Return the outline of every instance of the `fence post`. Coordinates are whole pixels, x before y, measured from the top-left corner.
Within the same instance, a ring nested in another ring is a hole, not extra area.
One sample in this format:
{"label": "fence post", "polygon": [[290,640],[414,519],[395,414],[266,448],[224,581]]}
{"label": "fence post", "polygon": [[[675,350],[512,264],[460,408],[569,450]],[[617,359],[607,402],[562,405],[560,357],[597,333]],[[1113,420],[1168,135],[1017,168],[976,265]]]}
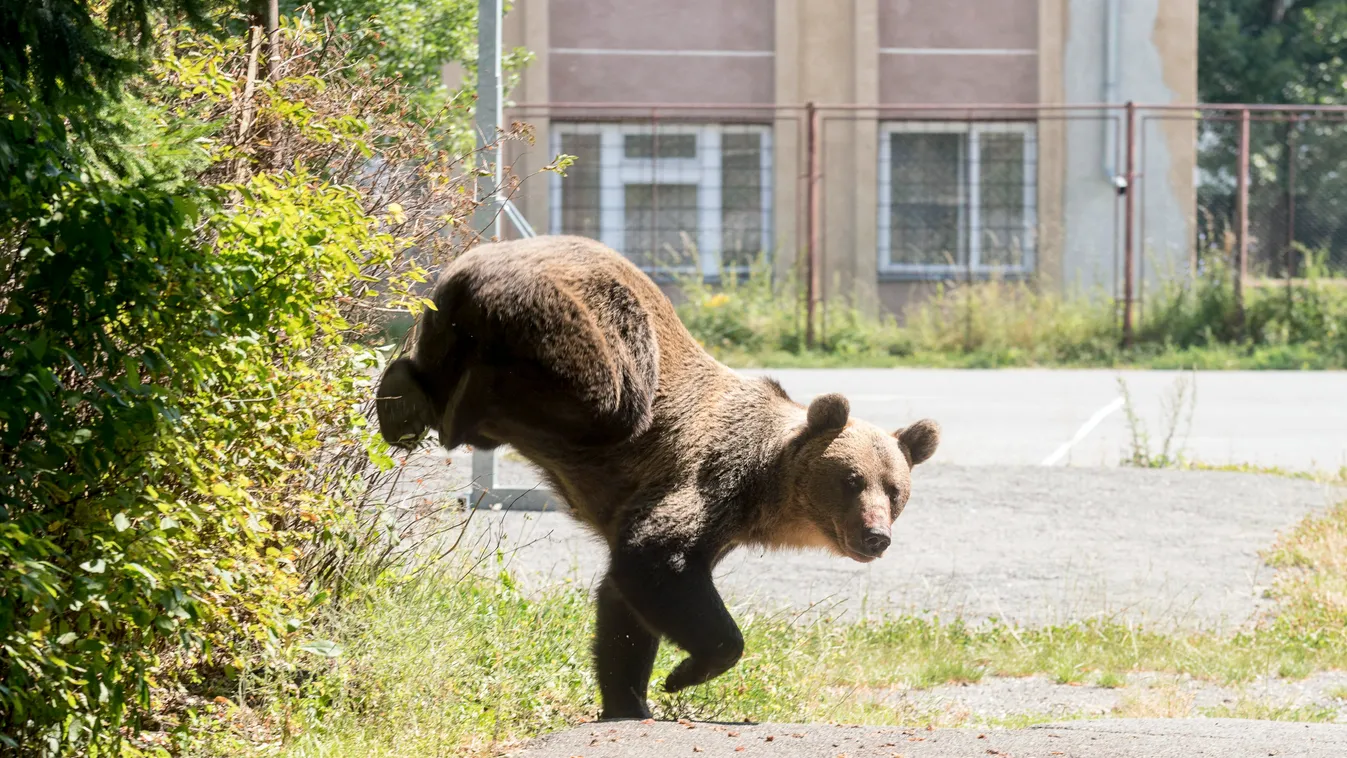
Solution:
{"label": "fence post", "polygon": [[1248,234],[1249,228],[1248,210],[1249,188],[1250,136],[1250,110],[1245,108],[1240,111],[1239,132],[1239,143],[1237,163],[1236,245],[1234,267],[1234,292],[1238,322],[1242,328],[1245,321],[1245,287],[1247,275]]}
{"label": "fence post", "polygon": [[[266,11],[267,62],[266,69],[266,78],[268,82],[274,84],[279,80],[281,63],[279,19],[279,0],[268,0]],[[272,120],[267,127],[267,137],[271,143],[271,149],[265,153],[263,163],[268,169],[280,169],[281,142],[280,123]]]}
{"label": "fence post", "polygon": [[819,290],[820,204],[819,190],[821,125],[818,111],[814,101],[806,103],[807,130],[806,237],[806,347],[811,350],[815,344],[815,324]]}
{"label": "fence post", "polygon": [[1288,126],[1288,133],[1285,147],[1287,162],[1287,208],[1286,217],[1287,237],[1284,258],[1288,309],[1287,316],[1289,320],[1293,310],[1294,302],[1293,280],[1295,265],[1294,257],[1296,210],[1296,153],[1298,149],[1298,117],[1293,117]]}
{"label": "fence post", "polygon": [[1123,346],[1128,349],[1132,346],[1134,337],[1133,316],[1133,309],[1135,242],[1135,232],[1136,130],[1136,110],[1135,103],[1129,100],[1125,105],[1126,133],[1125,158],[1125,175],[1126,183],[1124,199],[1124,249]]}
{"label": "fence post", "polygon": [[[658,270],[661,252],[659,242],[659,232],[661,228],[658,223],[660,210],[659,197],[659,181],[658,168],[660,164],[659,113],[657,108],[651,107],[651,204],[650,221],[648,225],[649,237],[648,264]],[[700,245],[698,245],[698,259],[696,263],[696,277],[698,281],[705,282],[706,278],[700,262]],[[698,144],[697,165],[701,166],[701,145],[699,140]],[[678,261],[674,260],[669,263],[676,269]]]}

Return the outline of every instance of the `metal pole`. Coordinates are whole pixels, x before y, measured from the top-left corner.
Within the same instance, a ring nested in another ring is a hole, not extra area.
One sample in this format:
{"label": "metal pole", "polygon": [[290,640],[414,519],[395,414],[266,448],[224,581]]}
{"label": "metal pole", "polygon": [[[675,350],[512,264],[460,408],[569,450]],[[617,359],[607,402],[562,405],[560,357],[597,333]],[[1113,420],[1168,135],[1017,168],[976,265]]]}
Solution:
{"label": "metal pole", "polygon": [[476,186],[479,205],[474,214],[473,225],[486,241],[498,233],[498,214],[494,194],[501,185],[503,178],[503,166],[498,135],[503,129],[502,117],[501,32],[502,0],[478,0],[478,41],[479,45],[477,95],[475,122],[477,155],[477,162],[490,170],[486,175],[478,177]]}
{"label": "metal pole", "polygon": [[[1137,188],[1136,194],[1137,212],[1137,238],[1142,241],[1143,249],[1138,252],[1135,259],[1137,269],[1134,298],[1135,302],[1135,310],[1134,319],[1137,324],[1145,321],[1146,254],[1144,248],[1144,241],[1146,237],[1146,210],[1145,185],[1141,184]],[[1143,116],[1138,118],[1136,138],[1138,142],[1137,147],[1137,155],[1145,155],[1146,131],[1146,124]],[[1143,166],[1140,173],[1146,173]]]}
{"label": "metal pole", "polygon": [[[500,22],[503,0],[478,0],[478,38],[479,48],[475,122],[476,142],[475,163],[491,170],[477,177],[474,189],[477,205],[472,220],[473,228],[480,233],[482,241],[489,241],[498,231],[495,193],[503,177],[498,145],[498,132],[501,128],[502,99],[500,50],[501,46]],[[472,465],[474,479],[471,508],[484,501],[484,495],[495,488],[496,452],[492,450],[473,449]],[[495,150],[489,165],[483,166],[488,160],[488,152]]]}
{"label": "metal pole", "polygon": [[820,117],[815,105],[812,101],[806,104],[806,113],[808,122],[807,143],[807,163],[808,169],[806,189],[807,206],[806,227],[807,245],[806,256],[806,347],[812,349],[815,344],[815,315],[819,292],[820,202],[818,183],[820,171]]}
{"label": "metal pole", "polygon": [[281,59],[279,47],[279,7],[278,0],[269,0],[267,11],[268,61],[268,80],[274,83],[278,79]]}
{"label": "metal pole", "polygon": [[1287,201],[1285,267],[1285,274],[1287,279],[1288,299],[1291,295],[1291,283],[1294,276],[1295,263],[1294,258],[1294,248],[1296,233],[1296,154],[1298,150],[1298,120],[1294,119],[1288,124],[1288,133],[1286,146],[1287,156]]}
{"label": "metal pole", "polygon": [[[660,211],[659,198],[659,178],[658,173],[660,149],[659,130],[659,116],[657,108],[651,108],[651,119],[652,138],[651,147],[651,207],[650,220],[648,225],[649,237],[648,265],[658,268],[659,264],[658,260],[661,254],[659,247],[659,215]],[[670,262],[671,266],[676,268],[678,264],[676,260]],[[700,263],[698,262],[699,275],[704,277],[704,272],[700,272]]]}
{"label": "metal pole", "polygon": [[1245,312],[1244,291],[1247,274],[1247,264],[1249,220],[1248,215],[1250,140],[1250,112],[1248,108],[1240,111],[1239,134],[1239,143],[1237,163],[1237,222],[1236,231],[1237,235],[1234,266],[1235,301],[1239,323],[1243,325]]}
{"label": "metal pole", "polygon": [[1134,285],[1135,227],[1136,135],[1136,106],[1131,100],[1126,105],[1126,140],[1125,161],[1126,183],[1124,199],[1124,280],[1123,313],[1123,347],[1131,347],[1133,343],[1133,317],[1132,308]]}
{"label": "metal pole", "polygon": [[[278,0],[269,0],[267,5],[266,20],[266,30],[268,54],[267,65],[267,81],[274,84],[280,79],[281,59],[279,25],[279,7]],[[271,144],[265,162],[268,168],[280,169],[282,161],[281,151],[282,145],[280,123],[273,117],[270,121],[267,131],[269,140]]]}

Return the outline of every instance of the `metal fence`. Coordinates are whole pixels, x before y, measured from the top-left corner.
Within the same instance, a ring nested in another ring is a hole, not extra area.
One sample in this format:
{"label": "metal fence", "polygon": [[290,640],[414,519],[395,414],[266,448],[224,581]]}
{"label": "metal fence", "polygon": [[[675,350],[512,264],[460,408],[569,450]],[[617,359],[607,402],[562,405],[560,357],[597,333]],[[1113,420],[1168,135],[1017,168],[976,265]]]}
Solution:
{"label": "metal fence", "polygon": [[1242,255],[1246,272],[1253,277],[1286,277],[1304,273],[1307,263],[1340,275],[1347,272],[1347,111],[1320,108],[1219,106],[1198,110],[1198,253],[1233,251],[1236,258]]}
{"label": "metal fence", "polygon": [[808,340],[814,337],[814,313],[837,277],[874,276],[878,281],[975,280],[992,276],[1035,279],[1051,265],[1063,281],[1102,284],[1119,304],[1123,331],[1130,335],[1134,308],[1174,267],[1191,271],[1215,255],[1227,256],[1240,288],[1259,278],[1303,276],[1311,264],[1320,272],[1347,275],[1347,109],[1324,107],[1187,106],[1123,104],[1049,105],[762,106],[613,103],[525,105],[506,110],[511,120],[543,124],[536,152],[576,156],[565,177],[549,174],[546,207],[524,203],[533,228],[599,238],[660,279],[742,272],[759,256],[797,260],[806,305]]}
{"label": "metal fence", "polygon": [[[534,229],[594,237],[621,251],[657,279],[735,275],[761,257],[794,261],[801,288],[807,342],[816,338],[819,305],[838,294],[828,290],[839,276],[872,277],[878,282],[972,282],[995,276],[1034,281],[1054,269],[1057,280],[1102,282],[1118,308],[1121,335],[1129,341],[1149,289],[1173,274],[1187,275],[1219,260],[1228,266],[1242,304],[1244,287],[1276,278],[1347,274],[1347,107],[1103,104],[1063,106],[1031,105],[782,106],[553,103],[508,108],[509,119],[538,126],[538,143],[504,150],[516,176],[534,174],[557,153],[576,156],[564,177],[553,172],[526,180],[521,205]],[[548,492],[494,488],[495,456],[473,456],[478,502],[540,509],[555,500]]]}

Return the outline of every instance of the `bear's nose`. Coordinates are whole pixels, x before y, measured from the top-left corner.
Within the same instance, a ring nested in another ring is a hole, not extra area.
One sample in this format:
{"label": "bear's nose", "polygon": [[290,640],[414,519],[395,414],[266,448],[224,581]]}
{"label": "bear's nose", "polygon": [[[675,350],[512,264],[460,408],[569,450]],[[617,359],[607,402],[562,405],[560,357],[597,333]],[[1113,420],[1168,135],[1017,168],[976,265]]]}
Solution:
{"label": "bear's nose", "polygon": [[891,544],[891,538],[888,530],[876,527],[866,530],[864,538],[864,544],[866,551],[872,555],[878,556],[884,552]]}

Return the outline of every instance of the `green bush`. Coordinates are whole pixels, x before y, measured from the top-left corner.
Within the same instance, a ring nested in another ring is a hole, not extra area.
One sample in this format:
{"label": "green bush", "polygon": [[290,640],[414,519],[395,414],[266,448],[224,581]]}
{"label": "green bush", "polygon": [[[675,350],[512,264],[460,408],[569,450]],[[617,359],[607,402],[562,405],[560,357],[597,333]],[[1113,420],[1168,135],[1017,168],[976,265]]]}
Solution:
{"label": "green bush", "polygon": [[909,309],[905,325],[918,356],[962,356],[962,364],[984,367],[1032,364],[1109,362],[1118,342],[1112,306],[1103,300],[1065,300],[1042,293],[1026,282],[992,280],[968,286],[939,286],[933,298]]}
{"label": "green bush", "polygon": [[676,280],[682,301],[677,308],[680,318],[692,333],[710,352],[738,365],[791,362],[791,355],[844,362],[850,360],[885,360],[910,353],[910,343],[893,318],[875,319],[848,304],[827,303],[817,306],[817,346],[812,352],[805,349],[805,300],[793,277],[776,278],[768,261],[761,256],[743,273],[726,268],[716,284],[708,282],[700,276],[682,276]]}
{"label": "green bush", "polygon": [[308,626],[325,593],[314,558],[330,559],[373,458],[388,462],[366,431],[365,408],[377,357],[360,339],[378,328],[377,316],[417,307],[411,290],[425,275],[402,254],[414,246],[431,255],[454,243],[438,231],[471,211],[450,159],[423,140],[423,125],[404,120],[403,94],[304,19],[283,29],[284,74],[274,82],[254,82],[253,109],[244,117],[246,50],[240,38],[221,39],[177,28],[150,75],[129,80],[136,99],[112,93],[96,106],[97,121],[80,134],[117,137],[126,149],[99,149],[66,129],[61,106],[43,107],[33,79],[6,78],[4,100],[10,119],[0,119],[0,208],[0,487],[0,746],[32,754],[117,753],[140,729],[173,729],[175,718],[167,702],[211,685],[212,676],[235,682],[251,668],[285,666],[297,655],[333,652]]}
{"label": "green bush", "polygon": [[992,280],[966,284],[937,284],[931,296],[909,307],[900,326],[891,316],[876,317],[845,303],[830,302],[819,305],[816,318],[817,342],[812,350],[805,349],[805,320],[801,288],[789,277],[775,279],[770,266],[760,259],[743,278],[727,272],[716,285],[691,276],[678,280],[683,301],[677,310],[690,331],[714,354],[736,366],[919,365],[979,367],[1047,365],[1054,366],[1104,366],[1143,365],[1166,368],[1347,368],[1347,289],[1307,255],[1307,276],[1290,290],[1282,286],[1249,286],[1242,322],[1229,270],[1212,256],[1190,281],[1170,281],[1137,307],[1134,347],[1121,348],[1120,307],[1106,296],[1067,298],[1039,291],[1031,282]]}

